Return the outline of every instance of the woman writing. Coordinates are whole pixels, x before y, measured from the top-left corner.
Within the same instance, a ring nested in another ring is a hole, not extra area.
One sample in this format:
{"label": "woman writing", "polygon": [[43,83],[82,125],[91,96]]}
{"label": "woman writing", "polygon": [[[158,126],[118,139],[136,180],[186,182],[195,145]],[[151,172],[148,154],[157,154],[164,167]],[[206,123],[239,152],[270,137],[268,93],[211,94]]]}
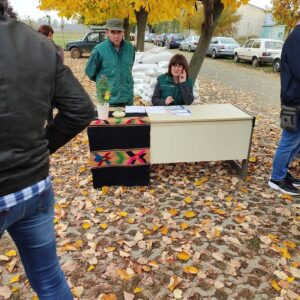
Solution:
{"label": "woman writing", "polygon": [[152,97],[152,104],[161,106],[166,105],[190,105],[194,100],[192,80],[188,76],[188,64],[186,58],[180,54],[175,54],[171,59],[168,68],[168,72],[158,77],[153,96]]}

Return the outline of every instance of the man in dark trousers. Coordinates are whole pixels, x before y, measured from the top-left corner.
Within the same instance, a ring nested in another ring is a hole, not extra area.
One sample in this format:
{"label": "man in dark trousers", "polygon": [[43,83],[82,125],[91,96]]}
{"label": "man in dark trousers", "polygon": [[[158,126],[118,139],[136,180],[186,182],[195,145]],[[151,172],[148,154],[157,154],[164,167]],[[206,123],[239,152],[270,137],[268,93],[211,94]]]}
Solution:
{"label": "man in dark trousers", "polygon": [[110,106],[118,106],[133,105],[133,85],[132,68],[135,57],[135,53],[133,45],[129,42],[124,40],[124,36],[123,19],[114,18],[108,20],[106,25],[107,31],[106,29],[107,40],[95,46],[87,63],[85,70],[86,73],[91,80],[96,81],[96,85],[98,84],[98,80],[103,76],[107,77],[111,93],[111,97],[109,101]]}
{"label": "man in dark trousers", "polygon": [[[269,186],[274,189],[292,195],[300,195],[300,190],[296,188],[300,186],[300,179],[288,172],[288,167],[293,158],[300,152],[300,118],[299,116],[298,130],[294,131],[283,129],[281,138],[273,162],[273,169]],[[300,59],[299,55],[300,51],[300,25],[297,25],[288,37],[284,44],[282,51],[281,62],[281,105],[294,106],[300,105]]]}
{"label": "man in dark trousers", "polygon": [[[94,108],[88,96],[69,68],[63,65],[56,52],[55,46],[45,37],[24,24],[15,20],[11,8],[6,0],[0,0],[0,38],[1,42],[0,53],[0,225],[0,238],[6,229],[17,247],[30,283],[40,300],[69,300],[73,298],[60,266],[57,256],[53,219],[54,211],[54,199],[53,190],[49,174],[49,155],[57,150],[70,140],[87,126],[94,117]],[[58,113],[52,122],[45,128],[46,119],[52,103],[58,109]]]}

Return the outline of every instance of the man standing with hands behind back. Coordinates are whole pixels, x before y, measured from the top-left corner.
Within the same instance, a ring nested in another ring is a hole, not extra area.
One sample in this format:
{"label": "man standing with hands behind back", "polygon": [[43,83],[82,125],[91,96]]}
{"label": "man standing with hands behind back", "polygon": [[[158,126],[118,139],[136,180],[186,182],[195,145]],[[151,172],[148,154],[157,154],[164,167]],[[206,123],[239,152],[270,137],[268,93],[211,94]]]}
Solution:
{"label": "man standing with hands behind back", "polygon": [[85,69],[85,72],[91,80],[96,81],[96,85],[98,84],[98,80],[103,76],[107,77],[111,93],[111,97],[109,101],[110,106],[124,106],[133,104],[133,87],[132,68],[135,57],[134,46],[129,42],[124,40],[124,35],[123,20],[121,19],[114,18],[108,20],[106,26],[106,34],[108,39],[94,47]]}

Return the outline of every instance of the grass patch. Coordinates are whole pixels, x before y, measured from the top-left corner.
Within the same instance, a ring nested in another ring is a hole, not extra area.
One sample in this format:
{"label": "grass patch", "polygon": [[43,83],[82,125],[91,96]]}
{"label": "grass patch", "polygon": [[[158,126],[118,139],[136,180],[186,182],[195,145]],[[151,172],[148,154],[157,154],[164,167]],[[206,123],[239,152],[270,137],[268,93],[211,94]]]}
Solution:
{"label": "grass patch", "polygon": [[54,42],[58,45],[62,47],[64,47],[66,42],[74,40],[78,40],[82,39],[85,34],[86,33],[78,32],[66,32],[64,33],[57,31],[54,34]]}

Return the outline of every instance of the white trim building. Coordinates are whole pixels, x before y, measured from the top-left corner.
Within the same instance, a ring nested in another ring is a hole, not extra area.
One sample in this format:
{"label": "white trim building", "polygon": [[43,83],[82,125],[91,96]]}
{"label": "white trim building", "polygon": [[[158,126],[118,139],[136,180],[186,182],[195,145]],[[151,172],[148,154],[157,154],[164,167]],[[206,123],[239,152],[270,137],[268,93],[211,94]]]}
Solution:
{"label": "white trim building", "polygon": [[237,37],[246,37],[255,36],[259,37],[261,33],[262,27],[265,23],[267,12],[262,8],[256,6],[252,4],[248,4],[246,5],[242,5],[237,11],[238,14],[241,15],[241,19],[239,23],[237,25]]}

